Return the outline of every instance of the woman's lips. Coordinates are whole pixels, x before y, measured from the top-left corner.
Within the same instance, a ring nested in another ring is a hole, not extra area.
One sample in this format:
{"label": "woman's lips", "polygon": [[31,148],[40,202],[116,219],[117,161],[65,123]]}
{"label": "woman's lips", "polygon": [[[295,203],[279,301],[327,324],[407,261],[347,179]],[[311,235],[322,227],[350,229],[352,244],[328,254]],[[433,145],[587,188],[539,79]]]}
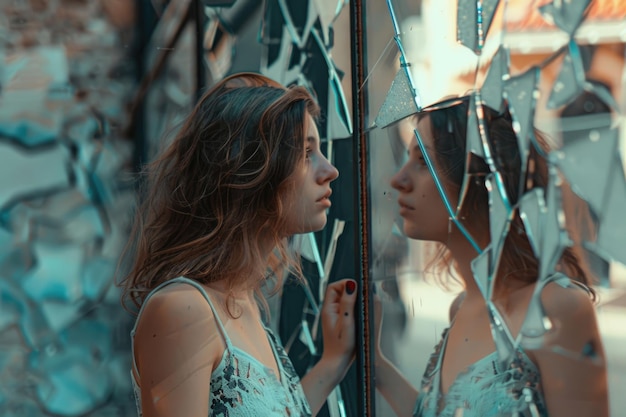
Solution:
{"label": "woman's lips", "polygon": [[331,202],[329,198],[331,196],[332,192],[330,189],[326,194],[316,201],[316,202],[321,204],[326,207],[330,207],[331,206]]}
{"label": "woman's lips", "polygon": [[400,209],[409,210],[413,210],[415,209],[411,206],[402,201],[399,200],[398,203],[400,207]]}

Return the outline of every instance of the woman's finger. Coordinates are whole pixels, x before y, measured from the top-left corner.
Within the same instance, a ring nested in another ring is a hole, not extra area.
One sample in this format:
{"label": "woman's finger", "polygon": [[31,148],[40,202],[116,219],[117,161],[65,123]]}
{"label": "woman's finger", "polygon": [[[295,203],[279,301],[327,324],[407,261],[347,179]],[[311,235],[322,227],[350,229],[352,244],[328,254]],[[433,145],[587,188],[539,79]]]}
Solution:
{"label": "woman's finger", "polygon": [[356,302],[357,294],[357,282],[351,279],[343,281],[343,289],[341,298],[340,303],[340,310],[341,314],[345,317],[354,316],[354,307]]}

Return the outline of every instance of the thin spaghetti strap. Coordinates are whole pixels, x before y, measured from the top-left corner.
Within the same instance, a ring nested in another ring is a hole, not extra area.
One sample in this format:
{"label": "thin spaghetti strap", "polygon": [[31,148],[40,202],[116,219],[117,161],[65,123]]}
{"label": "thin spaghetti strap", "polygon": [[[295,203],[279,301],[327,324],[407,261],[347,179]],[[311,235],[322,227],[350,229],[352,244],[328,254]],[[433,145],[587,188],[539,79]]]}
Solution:
{"label": "thin spaghetti strap", "polygon": [[560,271],[556,271],[545,280],[544,286],[549,283],[553,282],[559,285],[564,288],[577,288],[584,291],[588,296],[593,296],[593,293],[589,286],[583,283],[573,279],[568,276]]}
{"label": "thin spaghetti strap", "polygon": [[168,281],[171,282],[183,282],[193,286],[199,290],[208,303],[212,311],[217,324],[220,331],[224,339],[226,345],[229,350],[232,350],[232,344],[228,336],[224,326],[220,318],[214,305],[204,287],[195,281],[185,277],[179,277]]}
{"label": "thin spaghetti strap", "polygon": [[453,320],[448,328],[445,329],[441,343],[441,348],[439,353],[439,357],[437,359],[437,368],[441,368],[447,346],[450,330],[454,322],[454,320]]}
{"label": "thin spaghetti strap", "polygon": [[[171,283],[174,280],[164,282],[159,285],[149,293],[143,301],[132,328],[130,333],[131,337],[131,342],[132,364],[134,373],[139,377],[139,372],[137,367],[135,355],[134,342],[136,331],[141,315],[149,299],[157,292],[162,288]],[[131,372],[133,379],[134,381],[134,376]]]}
{"label": "thin spaghetti strap", "polygon": [[202,286],[198,283],[185,277],[178,277],[162,283],[150,292],[143,302],[139,311],[133,327],[131,331],[131,341],[132,363],[133,369],[138,376],[139,374],[136,364],[134,349],[134,339],[140,316],[149,299],[162,288],[173,283],[185,283],[193,286],[199,290],[208,303],[212,311],[219,330],[224,340],[228,350],[232,351],[232,344],[210,298]]}

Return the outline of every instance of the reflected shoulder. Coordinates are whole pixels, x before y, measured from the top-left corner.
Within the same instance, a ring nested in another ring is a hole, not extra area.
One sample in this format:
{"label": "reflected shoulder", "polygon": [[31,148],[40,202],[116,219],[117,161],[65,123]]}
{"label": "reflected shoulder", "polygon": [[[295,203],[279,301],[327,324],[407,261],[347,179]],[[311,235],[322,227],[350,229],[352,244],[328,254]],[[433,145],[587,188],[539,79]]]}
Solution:
{"label": "reflected shoulder", "polygon": [[449,311],[449,321],[452,322],[456,316],[464,299],[466,294],[464,290],[455,297],[450,306]]}
{"label": "reflected shoulder", "polygon": [[578,316],[595,315],[595,308],[592,298],[589,293],[580,287],[574,285],[564,286],[553,282],[548,284],[542,289],[541,300],[548,315],[555,318],[568,319],[573,319]]}
{"label": "reflected shoulder", "polygon": [[552,323],[553,327],[546,344],[558,347],[577,354],[582,354],[589,350],[595,355],[604,356],[598,328],[594,303],[590,295],[584,290],[576,286],[565,287],[556,283],[550,283],[543,289],[541,298],[545,313]]}

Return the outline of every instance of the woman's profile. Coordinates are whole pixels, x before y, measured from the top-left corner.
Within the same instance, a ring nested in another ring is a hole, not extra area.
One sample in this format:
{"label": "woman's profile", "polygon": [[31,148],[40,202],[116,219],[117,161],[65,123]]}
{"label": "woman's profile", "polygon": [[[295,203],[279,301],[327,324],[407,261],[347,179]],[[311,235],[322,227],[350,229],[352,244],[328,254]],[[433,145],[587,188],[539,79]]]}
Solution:
{"label": "woman's profile", "polygon": [[[551,416],[608,416],[607,376],[602,343],[598,331],[593,303],[595,295],[590,288],[591,282],[580,259],[572,248],[565,248],[556,267],[542,283],[541,302],[551,326],[537,349],[524,349],[518,344],[505,367],[499,359],[490,317],[483,293],[475,278],[472,262],[490,243],[490,188],[494,165],[514,211],[495,276],[491,301],[501,313],[514,339],[519,334],[540,275],[540,265],[532,246],[517,204],[521,194],[535,188],[546,189],[548,184],[548,165],[542,154],[541,137],[531,147],[528,159],[530,170],[525,174],[511,115],[506,107],[501,113],[480,104],[492,160],[470,154],[465,147],[471,96],[451,99],[425,109],[410,118],[416,131],[407,142],[408,159],[390,182],[397,192],[405,236],[414,239],[438,242],[445,250],[439,262],[454,269],[462,281],[464,290],[451,306],[451,325],[445,330],[428,363],[419,389],[414,388],[378,348],[375,360],[377,388],[399,416],[435,417]],[[442,195],[452,207],[460,206],[457,222],[451,220]],[[380,326],[381,307],[378,301],[376,316]]]}
{"label": "woman's profile", "polygon": [[125,294],[140,309],[132,335],[133,366],[131,371],[139,414],[145,417],[166,416],[307,416],[317,414],[332,389],[341,381],[353,360],[355,344],[354,313],[356,282],[348,279],[328,284],[322,310],[323,352],[320,361],[300,380],[279,340],[263,323],[260,307],[265,303],[260,289],[270,280],[279,286],[285,270],[299,274],[299,266],[286,241],[291,235],[319,230],[325,226],[332,182],[339,172],[322,154],[315,119],[320,112],[309,93],[302,87],[285,88],[262,75],[247,73],[227,77],[203,95],[172,142],[145,170],[145,191],[138,209],[129,250],[132,266],[124,281]]}

